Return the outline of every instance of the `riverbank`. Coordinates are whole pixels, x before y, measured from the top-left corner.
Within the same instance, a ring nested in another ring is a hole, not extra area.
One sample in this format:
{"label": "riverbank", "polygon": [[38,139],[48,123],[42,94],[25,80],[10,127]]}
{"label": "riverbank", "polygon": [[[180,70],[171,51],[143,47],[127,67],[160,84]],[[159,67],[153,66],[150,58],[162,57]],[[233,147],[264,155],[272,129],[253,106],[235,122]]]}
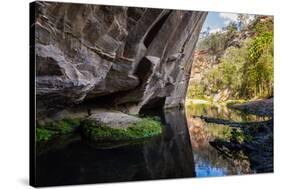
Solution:
{"label": "riverbank", "polygon": [[228,106],[231,108],[239,110],[249,114],[252,114],[262,116],[273,116],[274,107],[273,100],[274,102],[274,98],[269,98],[271,99],[265,99],[252,101],[240,104],[235,104]]}
{"label": "riverbank", "polygon": [[209,99],[186,99],[186,106],[199,104],[217,106],[226,106],[229,108],[238,110],[243,112],[247,114],[249,114],[261,116],[273,116],[273,104],[274,98],[271,98],[267,99],[253,99],[249,100],[241,99],[232,100],[220,101],[213,101]]}
{"label": "riverbank", "polygon": [[216,106],[227,106],[235,104],[239,104],[249,102],[250,100],[241,99],[233,100],[217,101],[215,101],[211,99],[192,99],[188,98],[187,100],[186,98],[186,105],[201,104],[211,105]]}

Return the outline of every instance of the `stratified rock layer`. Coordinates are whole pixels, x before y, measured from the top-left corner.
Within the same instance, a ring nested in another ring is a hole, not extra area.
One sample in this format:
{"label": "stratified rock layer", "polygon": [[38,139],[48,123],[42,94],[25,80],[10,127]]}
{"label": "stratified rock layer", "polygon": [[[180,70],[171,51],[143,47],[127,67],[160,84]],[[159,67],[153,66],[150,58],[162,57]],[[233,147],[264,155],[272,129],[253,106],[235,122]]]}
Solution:
{"label": "stratified rock layer", "polygon": [[103,105],[107,104],[123,111],[137,113],[143,109],[159,106],[172,107],[184,103],[194,49],[203,23],[207,13],[191,11],[154,9],[148,8],[139,8],[63,3],[36,2],[36,19],[34,24],[36,41],[35,47],[36,61],[36,86],[37,108],[39,113],[42,109],[51,110],[81,103],[86,100],[96,102]]}

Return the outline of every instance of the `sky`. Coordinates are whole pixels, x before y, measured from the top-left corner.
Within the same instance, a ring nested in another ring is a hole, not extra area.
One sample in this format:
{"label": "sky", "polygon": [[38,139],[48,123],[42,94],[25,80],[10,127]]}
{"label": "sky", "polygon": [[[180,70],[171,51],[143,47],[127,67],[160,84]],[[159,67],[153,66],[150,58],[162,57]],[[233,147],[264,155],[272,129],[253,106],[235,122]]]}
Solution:
{"label": "sky", "polygon": [[[202,31],[206,31],[207,27],[210,27],[210,33],[214,33],[221,30],[222,28],[226,26],[231,22],[237,22],[237,20],[238,14],[234,13],[225,13],[213,12],[209,12],[207,17],[205,21],[203,26]],[[253,19],[253,15],[251,15],[250,14],[249,19]]]}

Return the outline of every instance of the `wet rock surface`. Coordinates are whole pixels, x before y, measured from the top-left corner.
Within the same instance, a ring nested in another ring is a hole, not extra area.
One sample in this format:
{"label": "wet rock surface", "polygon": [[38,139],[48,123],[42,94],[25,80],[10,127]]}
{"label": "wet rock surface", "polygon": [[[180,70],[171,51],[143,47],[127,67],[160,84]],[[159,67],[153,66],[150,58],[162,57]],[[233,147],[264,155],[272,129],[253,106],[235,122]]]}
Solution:
{"label": "wet rock surface", "polygon": [[175,10],[168,10],[145,8],[139,8],[62,3],[36,2],[36,18],[31,27],[35,27],[36,81],[37,112],[39,117],[47,112],[67,107],[87,101],[103,105],[107,104],[123,111],[138,113],[141,109],[158,106],[165,107],[177,106],[183,103],[192,62],[193,52],[203,23],[207,14],[203,12]]}

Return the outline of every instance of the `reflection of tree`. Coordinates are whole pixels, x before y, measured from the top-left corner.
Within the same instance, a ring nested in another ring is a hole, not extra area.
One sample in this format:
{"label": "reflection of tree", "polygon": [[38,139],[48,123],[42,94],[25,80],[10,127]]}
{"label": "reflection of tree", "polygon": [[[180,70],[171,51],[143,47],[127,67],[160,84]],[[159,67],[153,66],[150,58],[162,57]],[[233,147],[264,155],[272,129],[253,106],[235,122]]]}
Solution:
{"label": "reflection of tree", "polygon": [[264,117],[253,115],[246,114],[240,111],[227,108],[226,106],[218,106],[203,104],[188,104],[190,105],[186,106],[186,112],[189,116],[194,115],[201,116],[201,115],[209,117],[224,119],[234,121],[240,122],[245,121],[262,121],[266,119],[266,117]]}
{"label": "reflection of tree", "polygon": [[223,172],[223,174],[232,175],[232,174],[249,173],[251,172],[249,161],[245,160],[233,159],[226,159],[221,155],[219,153],[216,149],[209,145],[209,141],[215,140],[213,139],[218,138],[226,137],[224,131],[230,128],[226,126],[217,125],[213,124],[208,124],[199,118],[195,118],[191,116],[187,116],[187,120],[189,132],[195,160],[196,165],[204,168],[205,171],[209,171],[214,170]]}

